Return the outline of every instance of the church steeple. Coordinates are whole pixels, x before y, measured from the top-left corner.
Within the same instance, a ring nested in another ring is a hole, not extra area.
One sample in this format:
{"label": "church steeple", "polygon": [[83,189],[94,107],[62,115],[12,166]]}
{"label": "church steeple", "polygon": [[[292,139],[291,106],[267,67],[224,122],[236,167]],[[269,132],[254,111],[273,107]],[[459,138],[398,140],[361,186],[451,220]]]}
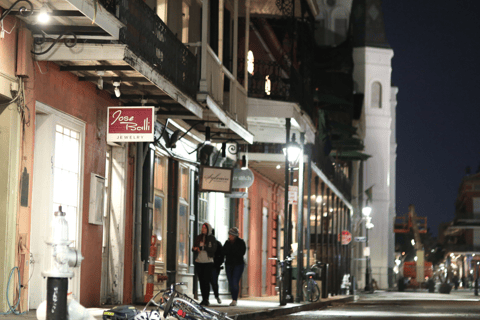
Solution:
{"label": "church steeple", "polygon": [[350,22],[353,29],[353,41],[354,47],[369,47],[390,48],[386,36],[384,22],[384,18],[382,10],[382,0],[353,0]]}

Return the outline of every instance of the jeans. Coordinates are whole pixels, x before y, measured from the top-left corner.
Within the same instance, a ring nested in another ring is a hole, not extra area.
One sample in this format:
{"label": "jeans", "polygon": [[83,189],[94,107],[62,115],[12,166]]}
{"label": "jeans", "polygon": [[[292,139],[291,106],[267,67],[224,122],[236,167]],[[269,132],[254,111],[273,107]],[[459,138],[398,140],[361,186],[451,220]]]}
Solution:
{"label": "jeans", "polygon": [[213,265],[213,263],[195,263],[195,267],[197,276],[200,283],[200,288],[202,296],[202,301],[208,302],[209,298],[210,286],[210,281],[212,273]]}
{"label": "jeans", "polygon": [[238,300],[239,288],[239,284],[244,268],[244,264],[240,264],[242,265],[226,265],[226,272],[232,296],[232,300]]}
{"label": "jeans", "polygon": [[219,297],[219,294],[218,289],[219,291],[218,281],[220,270],[219,268],[213,267],[212,269],[210,283],[215,296],[215,297]]}

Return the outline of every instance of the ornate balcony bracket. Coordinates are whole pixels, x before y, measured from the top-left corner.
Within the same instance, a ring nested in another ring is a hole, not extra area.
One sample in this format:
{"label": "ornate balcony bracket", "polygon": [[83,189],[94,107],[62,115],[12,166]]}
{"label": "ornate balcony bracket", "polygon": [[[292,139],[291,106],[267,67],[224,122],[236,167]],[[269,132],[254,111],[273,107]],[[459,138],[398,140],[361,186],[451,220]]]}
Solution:
{"label": "ornate balcony bracket", "polygon": [[291,16],[293,15],[293,11],[294,1],[292,0],[276,0],[276,5],[279,10],[286,16]]}
{"label": "ornate balcony bracket", "polygon": [[[74,47],[77,43],[77,37],[75,33],[71,32],[67,32],[60,34],[55,40],[45,51],[39,52],[32,50],[31,53],[37,55],[42,55],[48,53],[62,38],[63,37],[69,35],[73,36],[73,39],[68,38],[64,39],[64,44],[69,48],[70,48]],[[44,35],[43,33],[41,38],[35,38],[34,42],[36,45],[40,45],[45,44],[46,40],[45,33]]]}
{"label": "ornate balcony bracket", "polygon": [[0,18],[0,22],[2,22],[4,19],[12,10],[19,2],[26,2],[30,6],[30,10],[29,10],[24,6],[20,7],[18,11],[19,11],[21,15],[25,17],[33,14],[33,5],[30,1],[26,0],[18,0],[8,9],[4,12]]}

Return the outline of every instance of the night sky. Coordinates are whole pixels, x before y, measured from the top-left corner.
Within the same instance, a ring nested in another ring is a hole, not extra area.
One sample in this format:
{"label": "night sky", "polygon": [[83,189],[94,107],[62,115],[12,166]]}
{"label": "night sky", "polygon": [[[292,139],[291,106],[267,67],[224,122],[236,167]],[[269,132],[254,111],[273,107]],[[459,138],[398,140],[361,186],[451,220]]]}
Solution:
{"label": "night sky", "polygon": [[458,188],[467,166],[471,166],[471,172],[476,173],[480,163],[480,23],[480,0],[400,0],[383,0],[387,39],[394,51],[392,83],[399,88],[397,111],[397,182],[396,204],[397,216],[407,213],[409,204],[415,204],[417,216],[428,216],[428,225],[432,234],[437,235],[439,223],[453,220]]}

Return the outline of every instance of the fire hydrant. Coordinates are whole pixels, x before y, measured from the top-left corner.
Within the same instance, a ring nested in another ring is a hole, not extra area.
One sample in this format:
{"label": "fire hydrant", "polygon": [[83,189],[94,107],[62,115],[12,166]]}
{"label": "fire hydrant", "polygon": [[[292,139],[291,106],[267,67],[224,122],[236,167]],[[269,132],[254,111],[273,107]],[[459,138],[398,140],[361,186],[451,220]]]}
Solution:
{"label": "fire hydrant", "polygon": [[74,272],[69,268],[79,267],[84,258],[81,252],[68,246],[73,242],[68,239],[68,223],[65,217],[65,212],[62,211],[62,205],[55,214],[52,225],[52,236],[46,243],[52,247],[52,265],[50,271],[42,272],[42,276],[47,278],[47,297],[46,320],[63,320],[67,319],[67,303],[68,279],[74,277]]}

